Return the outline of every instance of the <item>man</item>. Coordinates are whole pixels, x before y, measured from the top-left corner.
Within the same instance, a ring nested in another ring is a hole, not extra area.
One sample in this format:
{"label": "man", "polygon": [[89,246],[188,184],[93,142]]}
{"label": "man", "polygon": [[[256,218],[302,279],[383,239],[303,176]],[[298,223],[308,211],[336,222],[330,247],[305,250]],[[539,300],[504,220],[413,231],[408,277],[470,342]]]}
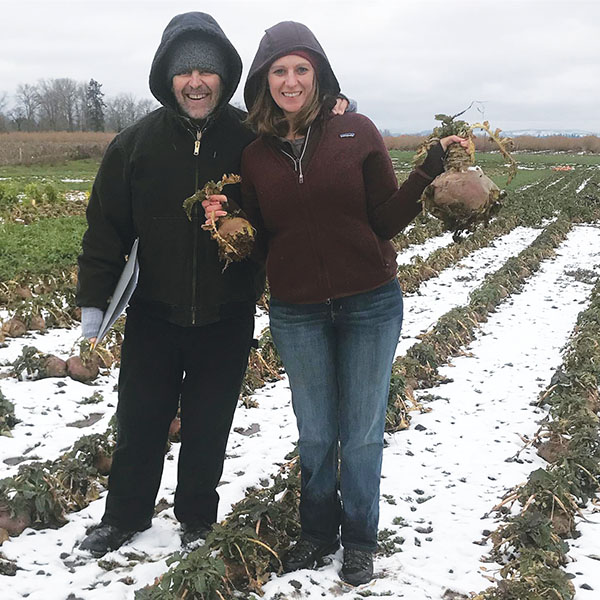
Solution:
{"label": "man", "polygon": [[[218,496],[216,488],[222,473],[226,444],[253,337],[255,302],[264,288],[263,268],[249,260],[230,264],[225,271],[217,256],[217,245],[202,228],[203,214],[196,205],[191,222],[182,208],[183,201],[210,180],[218,181],[226,173],[239,173],[242,149],[255,137],[242,123],[245,113],[227,104],[238,85],[242,69],[241,59],[212,16],[195,11],[174,17],[165,30],[150,71],[150,90],[163,106],[116,136],[106,152],[94,184],[87,211],[88,225],[79,259],[78,303],[82,308],[83,335],[93,340],[134,238],[139,237],[139,280],[128,311],[121,361],[117,415],[118,433],[103,521],[82,542],[80,548],[100,557],[150,526],[161,477],[169,425],[180,404],[182,425],[174,515],[182,523],[182,542],[187,545],[204,538],[217,515]],[[229,186],[228,195],[239,202],[239,186]]]}
{"label": "man", "polygon": [[[83,251],[79,258],[78,305],[82,307],[82,334],[93,341],[133,241],[139,237],[139,280],[128,310],[121,360],[117,417],[118,431],[104,516],[79,546],[97,557],[117,548],[134,535],[150,526],[162,471],[169,425],[181,407],[181,443],[174,511],[182,527],[182,543],[188,547],[205,538],[217,515],[218,496],[216,488],[222,473],[226,445],[253,337],[255,303],[264,288],[264,268],[249,259],[227,266],[219,260],[216,243],[202,227],[205,214],[197,203],[190,222],[181,204],[210,180],[217,181],[229,173],[239,174],[242,151],[256,136],[243,124],[245,113],[227,104],[238,85],[242,69],[241,59],[215,20],[205,13],[193,12],[175,16],[165,29],[150,71],[150,89],[162,106],[116,136],[106,151],[94,184],[87,211],[88,227],[82,242]],[[232,202],[240,203],[239,186],[227,186],[226,192]],[[333,111],[344,113],[345,97]]]}

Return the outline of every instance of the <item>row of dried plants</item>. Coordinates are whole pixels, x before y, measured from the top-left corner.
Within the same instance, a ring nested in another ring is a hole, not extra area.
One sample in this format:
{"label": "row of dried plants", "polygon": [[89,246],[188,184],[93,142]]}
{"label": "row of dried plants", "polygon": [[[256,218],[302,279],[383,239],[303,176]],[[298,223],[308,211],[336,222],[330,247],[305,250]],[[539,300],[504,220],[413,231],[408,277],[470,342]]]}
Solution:
{"label": "row of dried plants", "polygon": [[480,324],[486,322],[489,314],[511,295],[519,292],[523,285],[539,268],[543,260],[553,255],[555,249],[565,238],[572,226],[571,220],[566,217],[562,217],[546,227],[532,243],[517,256],[511,258],[497,271],[488,275],[480,286],[471,292],[468,305],[453,308],[439,319],[434,327],[421,337],[421,341],[409,348],[405,355],[396,359],[393,365],[390,392],[388,403],[386,429],[391,432],[407,428],[410,423],[410,412],[416,409],[423,410],[413,394],[415,389],[434,386],[442,381],[438,369],[452,357],[461,355],[465,348],[475,337]]}
{"label": "row of dried plants", "polygon": [[[527,482],[511,490],[494,509],[502,523],[489,537],[494,545],[486,561],[498,564],[497,578],[491,578],[495,585],[475,596],[473,600],[544,600],[548,598],[559,600],[573,600],[575,593],[572,577],[563,570],[568,561],[568,539],[577,537],[576,519],[582,516],[581,510],[591,501],[595,501],[600,490],[600,436],[599,427],[600,393],[600,280],[592,292],[589,307],[580,314],[564,356],[564,360],[547,389],[540,395],[539,404],[549,405],[549,414],[531,442],[537,447],[538,454],[549,463],[546,469],[538,469],[531,473]],[[517,513],[513,508],[516,502],[520,507]]]}

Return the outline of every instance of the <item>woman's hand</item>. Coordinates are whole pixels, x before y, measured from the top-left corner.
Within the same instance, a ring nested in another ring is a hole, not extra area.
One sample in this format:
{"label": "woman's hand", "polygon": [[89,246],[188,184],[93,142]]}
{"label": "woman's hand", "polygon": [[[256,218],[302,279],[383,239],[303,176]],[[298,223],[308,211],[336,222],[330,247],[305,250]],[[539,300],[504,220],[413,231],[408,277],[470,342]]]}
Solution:
{"label": "woman's hand", "polygon": [[470,141],[468,138],[464,138],[456,135],[452,135],[444,138],[440,139],[440,143],[444,151],[445,152],[450,145],[454,143],[459,143],[463,148],[468,149],[469,147]]}
{"label": "woman's hand", "polygon": [[206,200],[201,201],[205,212],[206,224],[211,224],[216,221],[221,217],[227,215],[227,211],[223,210],[222,205],[227,202],[227,197],[224,195],[210,195]]}

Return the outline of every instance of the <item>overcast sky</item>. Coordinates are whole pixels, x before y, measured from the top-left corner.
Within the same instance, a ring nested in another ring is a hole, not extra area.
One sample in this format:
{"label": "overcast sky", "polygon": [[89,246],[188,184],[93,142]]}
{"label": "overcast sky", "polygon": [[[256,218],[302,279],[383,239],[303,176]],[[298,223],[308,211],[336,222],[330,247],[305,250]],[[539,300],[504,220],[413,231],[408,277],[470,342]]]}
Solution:
{"label": "overcast sky", "polygon": [[0,95],[6,91],[10,101],[19,83],[35,84],[39,79],[67,77],[86,83],[91,77],[100,82],[106,97],[128,92],[139,98],[150,97],[147,80],[150,65],[163,30],[172,16],[196,9],[213,15],[243,58],[244,72],[233,102],[242,102],[243,81],[265,28],[285,19],[302,22],[313,30],[328,55],[343,91],[358,101],[359,111],[369,116],[381,129],[406,133],[432,129],[436,113],[456,114],[476,100],[478,104],[462,117],[471,122],[485,119],[504,130],[542,129],[577,130],[600,133],[600,0],[209,0],[0,0]]}

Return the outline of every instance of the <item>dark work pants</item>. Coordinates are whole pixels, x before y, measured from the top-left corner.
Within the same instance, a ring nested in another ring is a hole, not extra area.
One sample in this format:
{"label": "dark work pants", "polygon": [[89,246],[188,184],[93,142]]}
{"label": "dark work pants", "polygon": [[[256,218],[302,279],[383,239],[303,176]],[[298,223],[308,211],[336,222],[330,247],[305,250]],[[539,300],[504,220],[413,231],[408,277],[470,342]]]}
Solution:
{"label": "dark work pants", "polygon": [[181,522],[203,521],[208,524],[215,522],[219,497],[216,490],[222,473],[227,440],[247,363],[254,327],[253,315],[231,318],[202,327],[180,327],[131,309],[128,314],[122,351],[117,414],[117,445],[114,453],[105,512],[102,521],[126,529],[144,529],[150,524],[162,474],[169,426],[181,405],[181,444],[178,467],[178,481],[175,496],[175,516]]}

